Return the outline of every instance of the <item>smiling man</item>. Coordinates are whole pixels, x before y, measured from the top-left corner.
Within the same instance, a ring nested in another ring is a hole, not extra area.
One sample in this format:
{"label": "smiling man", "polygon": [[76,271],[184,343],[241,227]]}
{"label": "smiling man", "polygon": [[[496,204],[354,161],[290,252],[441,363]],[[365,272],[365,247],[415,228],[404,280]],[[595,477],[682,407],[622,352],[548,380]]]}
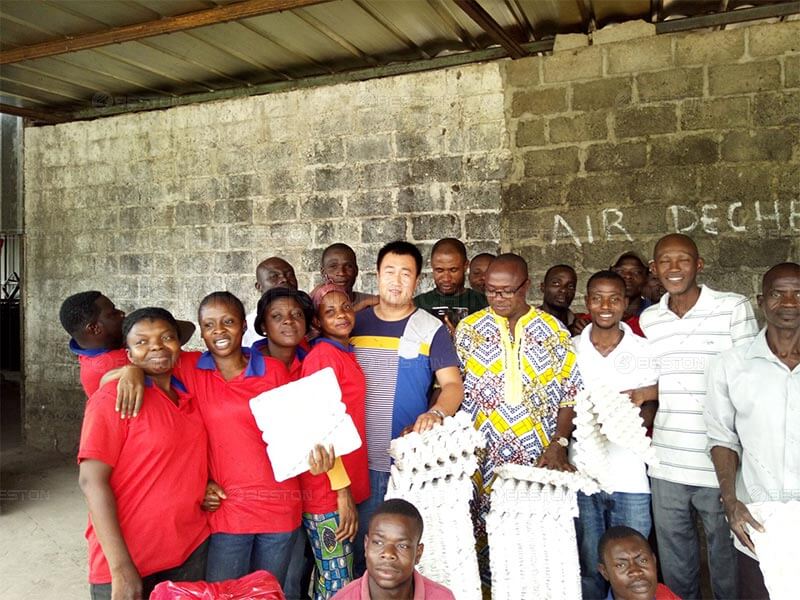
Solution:
{"label": "smiling man", "polygon": [[749,502],[800,500],[800,444],[796,435],[800,428],[800,407],[796,404],[800,397],[800,264],[782,263],[770,269],[764,276],[758,301],[766,320],[766,325],[751,344],[738,346],[719,355],[711,365],[705,415],[709,438],[708,445],[718,478],[727,521],[736,538],[739,573],[739,598],[768,598],[749,533],[751,529],[762,529],[746,507]]}
{"label": "smiling man", "polygon": [[482,293],[465,287],[466,273],[470,265],[464,244],[455,238],[443,238],[435,243],[431,252],[431,266],[435,286],[433,290],[417,296],[414,300],[415,304],[443,321],[452,334],[461,319],[488,306],[486,298]]}
{"label": "smiling man", "polygon": [[489,498],[497,467],[507,463],[572,471],[576,470],[568,463],[567,449],[573,426],[575,396],[582,385],[569,333],[553,316],[527,305],[526,294],[530,285],[527,262],[519,256],[511,253],[498,256],[489,266],[486,279],[486,294],[491,306],[462,320],[456,331],[456,348],[464,377],[464,410],[469,413],[475,426],[485,439],[486,447],[479,456],[479,471],[474,479],[476,486],[475,526],[482,585],[488,591],[491,581],[485,520],[490,508]]}
{"label": "smiling man", "polygon": [[709,568],[714,598],[736,598],[735,553],[720,497],[720,490],[712,462],[706,451],[708,441],[703,413],[707,389],[706,373],[710,359],[729,348],[750,343],[757,334],[758,328],[749,300],[739,294],[719,292],[697,282],[697,276],[703,269],[704,263],[693,240],[683,234],[670,234],[657,241],[651,266],[667,292],[658,303],[641,313],[640,323],[659,366],[659,408],[654,421],[653,444],[661,464],[650,466],[653,513],[664,582],[682,598],[699,598],[700,558],[695,516],[699,514],[708,542]]}
{"label": "smiling man", "polygon": [[367,306],[371,306],[377,304],[377,296],[353,290],[359,271],[355,251],[345,243],[334,243],[324,249],[321,257],[320,272],[325,281],[343,287],[346,291],[356,312]]}
{"label": "smiling man", "polygon": [[[259,294],[259,299],[267,290],[277,287],[283,287],[295,290],[299,289],[294,269],[286,260],[274,256],[264,260],[257,266],[255,287]],[[257,311],[253,311],[245,316],[247,325],[242,342],[243,346],[251,346],[256,342],[265,338],[256,331],[255,324]]]}
{"label": "smiling man", "polygon": [[391,499],[382,503],[375,512],[370,521],[367,535],[364,540],[367,569],[367,574],[352,582],[336,595],[337,600],[456,600],[449,589],[421,575],[415,568],[421,558],[424,548],[422,543],[423,521],[419,511],[410,503],[402,499]]}
{"label": "smiling man", "polygon": [[[422,265],[422,257],[417,247],[407,241],[395,241],[384,246],[378,253],[377,264],[379,303],[358,312],[351,339],[355,354],[366,378],[366,426],[371,497],[359,505],[359,533],[355,543],[355,576],[363,573],[365,566],[361,544],[371,515],[383,500],[388,486],[391,462],[388,451],[391,440],[410,430],[419,432],[428,430],[456,412],[463,398],[463,387],[456,354],[448,331],[439,320],[414,305],[413,296]],[[429,394],[434,381],[438,383],[441,391],[433,404],[429,407]]]}

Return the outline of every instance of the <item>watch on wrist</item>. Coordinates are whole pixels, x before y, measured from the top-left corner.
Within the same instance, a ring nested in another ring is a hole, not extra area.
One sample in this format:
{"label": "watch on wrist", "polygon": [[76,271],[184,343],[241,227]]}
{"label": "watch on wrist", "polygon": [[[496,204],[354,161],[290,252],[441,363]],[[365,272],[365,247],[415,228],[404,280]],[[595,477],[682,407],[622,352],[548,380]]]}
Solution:
{"label": "watch on wrist", "polygon": [[567,448],[569,445],[569,441],[566,437],[560,436],[561,437],[552,438],[551,443],[555,443],[563,448]]}
{"label": "watch on wrist", "polygon": [[441,411],[437,409],[430,409],[428,412],[437,416],[438,416],[443,422],[445,418],[445,414]]}

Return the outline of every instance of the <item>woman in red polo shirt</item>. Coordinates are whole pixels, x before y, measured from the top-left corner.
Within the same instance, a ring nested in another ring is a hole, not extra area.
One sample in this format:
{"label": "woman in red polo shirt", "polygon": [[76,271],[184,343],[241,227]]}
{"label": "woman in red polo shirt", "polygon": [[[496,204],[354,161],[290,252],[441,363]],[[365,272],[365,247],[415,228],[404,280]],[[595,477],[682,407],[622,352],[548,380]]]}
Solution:
{"label": "woman in red polo shirt", "polygon": [[361,437],[362,445],[352,453],[336,459],[337,465],[327,476],[304,473],[299,476],[303,494],[303,524],[314,552],[317,572],[314,600],[327,600],[331,598],[353,579],[353,544],[358,528],[358,516],[356,504],[365,500],[370,494],[366,443],[365,402],[366,387],[364,375],[352,351],[348,340],[355,323],[355,314],[346,290],[334,284],[327,283],[319,286],[312,292],[312,299],[316,313],[312,322],[321,335],[312,341],[312,348],[302,363],[302,377],[328,367],[334,369],[342,394],[342,399]]}
{"label": "woman in red polo shirt", "polygon": [[143,308],[125,317],[122,327],[129,361],[145,373],[144,394],[146,404],[136,419],[120,419],[115,411],[116,383],[105,385],[91,396],[86,407],[78,456],[80,467],[79,483],[89,506],[90,519],[86,534],[89,545],[89,578],[92,598],[146,598],[157,583],[170,579],[190,581],[204,579],[209,531],[206,515],[201,509],[208,473],[206,431],[193,399],[172,372],[180,351],[177,323],[169,312],[160,308]]}

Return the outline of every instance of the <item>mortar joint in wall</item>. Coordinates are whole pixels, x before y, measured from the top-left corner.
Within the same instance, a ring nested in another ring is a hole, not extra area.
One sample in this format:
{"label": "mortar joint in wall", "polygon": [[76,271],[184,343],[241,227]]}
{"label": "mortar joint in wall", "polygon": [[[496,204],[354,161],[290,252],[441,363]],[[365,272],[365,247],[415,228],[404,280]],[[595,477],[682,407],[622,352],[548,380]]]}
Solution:
{"label": "mortar joint in wall", "polygon": [[703,78],[703,83],[702,98],[706,99],[710,98],[709,68],[707,64],[702,66]]}

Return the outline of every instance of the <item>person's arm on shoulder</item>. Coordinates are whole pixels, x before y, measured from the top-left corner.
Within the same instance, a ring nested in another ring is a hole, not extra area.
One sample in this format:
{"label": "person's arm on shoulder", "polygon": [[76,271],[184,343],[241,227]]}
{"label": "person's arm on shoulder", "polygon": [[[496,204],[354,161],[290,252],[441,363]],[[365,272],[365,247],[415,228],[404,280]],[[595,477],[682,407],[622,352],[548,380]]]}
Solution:
{"label": "person's arm on shoulder", "polygon": [[138,600],[142,599],[142,580],[134,565],[121,531],[117,515],[116,500],[110,485],[112,467],[98,460],[88,459],[80,463],[79,485],[86,498],[93,526],[104,555],[108,563],[112,579],[112,599]]}

